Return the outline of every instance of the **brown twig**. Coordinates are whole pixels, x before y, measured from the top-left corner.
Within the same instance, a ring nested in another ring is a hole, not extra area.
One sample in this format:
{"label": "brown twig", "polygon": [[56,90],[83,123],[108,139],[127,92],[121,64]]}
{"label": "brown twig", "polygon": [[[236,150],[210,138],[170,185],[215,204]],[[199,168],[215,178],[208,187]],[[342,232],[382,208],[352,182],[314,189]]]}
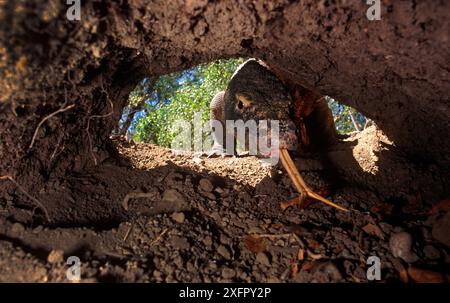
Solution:
{"label": "brown twig", "polygon": [[149,246],[152,246],[161,240],[161,239],[169,230],[167,227],[160,235],[149,244]]}
{"label": "brown twig", "polygon": [[123,239],[123,241],[127,241],[128,238],[131,233],[131,232],[133,228],[133,224],[132,223],[125,235]]}
{"label": "brown twig", "polygon": [[36,204],[36,207],[40,208],[44,213],[48,222],[51,222],[49,214],[46,208],[40,201],[33,197],[19,184],[15,181],[15,179],[8,175],[6,176],[2,176],[1,175],[0,180],[8,180],[15,184],[18,189],[26,196]]}
{"label": "brown twig", "polygon": [[11,109],[15,117],[19,117],[18,116],[16,109],[16,101],[13,99],[11,103]]}
{"label": "brown twig", "polygon": [[130,199],[143,198],[147,198],[151,199],[155,197],[156,194],[154,193],[137,193],[131,192],[133,193],[128,193],[124,198],[122,204],[123,207],[127,212],[129,208],[129,201]]}
{"label": "brown twig", "polygon": [[324,257],[320,254],[316,254],[311,251],[304,243],[300,238],[299,236],[294,233],[291,233],[292,237],[304,248],[306,248],[307,256],[311,257],[311,259],[318,260],[318,259],[322,259]]}
{"label": "brown twig", "polygon": [[[50,163],[53,159],[57,154],[58,149],[60,145],[60,143],[58,143],[57,147],[55,149],[50,158]],[[64,145],[61,150],[58,154],[58,155],[62,153],[64,151],[65,147]]]}
{"label": "brown twig", "polygon": [[320,254],[316,254],[311,251],[300,238],[299,236],[298,236],[294,233],[287,233],[283,234],[251,234],[251,236],[272,239],[284,238],[288,238],[293,237],[300,246],[302,248],[306,250],[307,254],[310,258],[316,260],[321,259],[324,257]]}
{"label": "brown twig", "polygon": [[91,136],[89,132],[90,124],[91,119],[104,118],[111,116],[114,114],[114,106],[108,94],[104,88],[102,83],[102,89],[105,93],[107,97],[107,99],[110,105],[111,109],[112,110],[108,113],[103,115],[92,115],[88,117],[88,121],[86,129],[87,134],[90,147],[90,151],[92,158],[93,156],[94,163],[95,165],[99,164],[97,162],[97,160],[93,151],[92,140]]}
{"label": "brown twig", "polygon": [[71,105],[67,106],[60,109],[56,111],[42,119],[35,130],[32,140],[29,146],[28,151],[29,149],[30,151],[34,144],[39,130],[42,125],[49,119],[58,114],[66,111],[76,106],[73,104]]}

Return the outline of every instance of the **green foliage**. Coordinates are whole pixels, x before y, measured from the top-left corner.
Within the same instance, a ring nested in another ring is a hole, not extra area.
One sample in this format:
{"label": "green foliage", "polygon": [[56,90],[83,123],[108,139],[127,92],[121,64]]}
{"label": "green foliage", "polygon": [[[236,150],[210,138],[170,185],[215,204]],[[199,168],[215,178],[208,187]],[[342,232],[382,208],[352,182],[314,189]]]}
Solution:
{"label": "green foliage", "polygon": [[140,82],[134,90],[130,93],[129,98],[129,107],[132,107],[137,105],[146,99],[150,97],[148,96],[153,92],[149,92],[148,89],[149,79],[146,79]]}
{"label": "green foliage", "polygon": [[[363,130],[366,123],[366,118],[362,114],[358,112],[354,109],[348,106],[339,103],[330,97],[326,97],[329,105],[333,113],[334,118],[337,131],[342,134],[346,134],[351,132]],[[351,120],[353,116],[354,121]]]}
{"label": "green foliage", "polygon": [[[182,120],[192,123],[196,112],[201,114],[201,126],[209,120],[209,104],[214,95],[218,92],[225,89],[236,68],[244,61],[240,59],[232,59],[230,60],[221,60],[193,68],[184,72],[161,76],[157,79],[144,79],[130,95],[129,109],[145,100],[145,104],[141,110],[135,117],[130,129],[133,134],[135,140],[170,147],[173,140],[180,130],[174,129],[175,121]],[[363,129],[366,120],[360,113],[349,107],[340,104],[331,98],[327,97],[328,102],[334,116],[337,129],[339,133],[347,133]],[[193,138],[193,129],[191,129],[191,138]],[[127,113],[127,108],[123,113]]]}
{"label": "green foliage", "polygon": [[209,104],[214,95],[218,92],[225,89],[236,68],[243,62],[240,58],[232,60],[221,60],[205,65],[201,65],[185,72],[168,75],[160,77],[155,86],[154,92],[147,102],[145,111],[147,115],[138,117],[135,123],[134,134],[134,138],[139,141],[154,143],[163,146],[169,147],[174,137],[178,133],[172,127],[177,119],[192,122],[196,112],[201,113],[202,124],[209,120]]}

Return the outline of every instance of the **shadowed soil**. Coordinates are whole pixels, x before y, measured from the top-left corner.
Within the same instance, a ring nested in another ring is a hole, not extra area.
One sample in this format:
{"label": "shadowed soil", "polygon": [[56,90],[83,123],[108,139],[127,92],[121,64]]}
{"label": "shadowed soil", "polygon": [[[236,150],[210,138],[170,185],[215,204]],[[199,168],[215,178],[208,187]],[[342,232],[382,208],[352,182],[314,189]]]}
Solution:
{"label": "shadowed soil", "polygon": [[[101,281],[366,281],[367,256],[380,256],[383,280],[443,280],[448,273],[449,223],[450,156],[449,125],[449,1],[382,1],[382,20],[373,22],[366,18],[367,5],[362,1],[250,1],[175,1],[170,5],[161,0],[83,1],[81,21],[69,22],[66,17],[67,5],[60,1],[0,1],[0,280],[60,281],[65,279],[63,258],[74,254],[82,258],[82,278]],[[280,70],[281,77],[351,106],[375,122],[389,139],[375,142],[361,134],[328,154],[333,171],[313,158],[298,162],[308,184],[353,211],[342,214],[316,202],[305,209],[292,208],[282,213],[278,203],[295,195],[292,185],[283,172],[263,167],[253,158],[195,160],[190,155],[175,157],[166,149],[110,140],[109,136],[118,123],[131,91],[145,77],[164,75],[217,59],[251,57],[262,59]]]}
{"label": "shadowed soil", "polygon": [[[283,212],[280,208],[280,202],[297,196],[283,168],[263,166],[258,158],[250,157],[207,159],[194,158],[191,154],[174,155],[170,150],[152,145],[133,143],[120,138],[113,141],[119,152],[116,158],[109,160],[94,170],[61,179],[57,191],[39,195],[33,192],[47,207],[52,220],[51,225],[38,223],[31,210],[19,209],[21,194],[0,210],[0,281],[67,281],[65,259],[70,256],[78,256],[82,262],[82,281],[211,282],[366,282],[367,260],[368,256],[377,256],[381,259],[382,281],[406,281],[410,272],[409,281],[421,280],[414,271],[429,270],[444,282],[449,271],[448,247],[434,238],[436,227],[447,209],[406,206],[394,201],[383,201],[370,191],[338,185],[329,177],[318,159],[295,159],[307,183],[336,202],[350,209],[347,214],[314,201],[305,208],[293,207]],[[404,230],[412,239],[411,247],[401,237]],[[396,245],[388,244],[392,237],[397,237]]]}

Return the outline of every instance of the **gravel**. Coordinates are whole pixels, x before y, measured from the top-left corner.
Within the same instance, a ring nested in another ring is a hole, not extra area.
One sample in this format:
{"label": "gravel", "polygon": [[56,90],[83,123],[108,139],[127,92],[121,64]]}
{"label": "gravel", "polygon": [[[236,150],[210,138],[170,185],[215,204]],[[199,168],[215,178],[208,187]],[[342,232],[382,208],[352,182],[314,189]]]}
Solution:
{"label": "gravel", "polygon": [[220,245],[217,250],[218,253],[226,259],[230,260],[231,258],[231,254],[229,249],[223,245]]}
{"label": "gravel", "polygon": [[265,266],[270,266],[271,264],[269,258],[266,253],[262,252],[259,252],[256,256],[256,262],[261,264]]}

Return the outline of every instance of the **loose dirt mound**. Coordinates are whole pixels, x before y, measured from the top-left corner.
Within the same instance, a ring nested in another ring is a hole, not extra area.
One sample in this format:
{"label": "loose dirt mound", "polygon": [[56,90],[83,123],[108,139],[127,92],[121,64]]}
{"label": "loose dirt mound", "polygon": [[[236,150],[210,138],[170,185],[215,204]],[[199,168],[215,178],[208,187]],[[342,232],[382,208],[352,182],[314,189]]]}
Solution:
{"label": "loose dirt mound", "polygon": [[[445,245],[445,225],[439,215],[445,206],[433,210],[415,209],[406,217],[401,205],[391,205],[368,192],[354,188],[338,187],[326,178],[321,163],[315,159],[296,159],[307,182],[314,188],[352,211],[345,214],[318,203],[313,203],[303,209],[293,207],[282,213],[279,202],[297,196],[291,183],[284,171],[262,165],[258,159],[251,157],[208,159],[198,159],[190,155],[174,155],[170,150],[147,144],[138,144],[117,139],[115,143],[120,153],[116,159],[110,159],[94,170],[56,180],[58,189],[41,195],[36,191],[33,195],[44,201],[53,223],[44,226],[33,221],[33,212],[20,208],[21,202],[14,198],[0,209],[0,281],[66,281],[66,257],[77,256],[82,260],[81,272],[83,281],[103,281],[198,282],[202,281],[289,282],[332,281],[365,282],[368,256],[377,256],[381,259],[382,281],[406,280],[408,267],[412,280],[420,280],[420,268],[440,272],[434,274],[436,279],[444,280],[449,271],[448,249]],[[412,236],[412,247],[407,243]]]}

